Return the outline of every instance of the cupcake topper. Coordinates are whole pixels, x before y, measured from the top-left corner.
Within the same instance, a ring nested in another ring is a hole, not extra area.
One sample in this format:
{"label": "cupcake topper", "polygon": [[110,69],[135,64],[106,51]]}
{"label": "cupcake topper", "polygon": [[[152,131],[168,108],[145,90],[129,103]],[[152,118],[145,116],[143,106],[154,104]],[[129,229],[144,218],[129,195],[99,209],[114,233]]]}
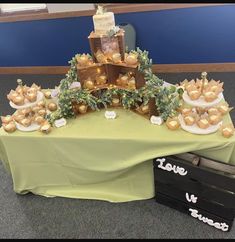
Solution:
{"label": "cupcake topper", "polygon": [[17,81],[18,85],[22,86],[23,84],[23,83],[22,79],[17,79]]}
{"label": "cupcake topper", "polygon": [[203,91],[205,82],[207,76],[207,72],[202,72],[201,74],[202,82],[201,91]]}
{"label": "cupcake topper", "polygon": [[99,15],[104,14],[106,12],[106,8],[105,10],[103,6],[98,4],[97,7],[96,14]]}
{"label": "cupcake topper", "polygon": [[201,73],[201,77],[204,81],[205,80],[207,76],[207,72],[203,72]]}

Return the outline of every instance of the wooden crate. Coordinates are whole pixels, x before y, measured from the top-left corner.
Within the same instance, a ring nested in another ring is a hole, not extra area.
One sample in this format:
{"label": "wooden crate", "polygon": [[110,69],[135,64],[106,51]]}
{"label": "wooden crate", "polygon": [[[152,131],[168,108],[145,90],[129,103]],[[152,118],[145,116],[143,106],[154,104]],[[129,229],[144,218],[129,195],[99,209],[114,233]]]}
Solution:
{"label": "wooden crate", "polygon": [[231,228],[235,214],[235,177],[230,174],[202,166],[194,165],[188,161],[183,160],[175,156],[168,156],[154,159],[155,197],[156,201],[187,214],[209,225],[222,231],[229,231]]}
{"label": "wooden crate", "polygon": [[106,72],[108,76],[109,82],[110,83],[116,85],[117,85],[117,82],[116,82],[119,76],[119,74],[123,74],[122,75],[129,73],[127,72],[132,72],[134,77],[135,77],[136,83],[136,87],[137,89],[141,87],[145,84],[145,79],[143,78],[142,80],[142,76],[141,76],[138,71],[138,67],[137,66],[133,67],[134,66],[121,65],[120,63],[120,65],[109,63],[110,64],[106,64]]}
{"label": "wooden crate", "polygon": [[89,78],[94,82],[96,77],[99,73],[102,74],[106,74],[107,76],[106,69],[105,65],[97,63],[95,65],[89,66],[82,68],[77,68],[77,74],[81,83],[82,87],[84,86],[84,82]]}
{"label": "wooden crate", "polygon": [[108,39],[111,40],[111,39],[115,40],[118,44],[118,51],[121,55],[121,59],[124,60],[125,56],[125,45],[124,34],[125,32],[122,28],[116,35],[110,38],[106,36],[103,36],[97,35],[92,31],[88,37],[91,51],[94,62],[97,62],[97,60],[95,56],[95,53],[99,50],[103,51],[102,50],[103,48],[102,45],[102,40]]}

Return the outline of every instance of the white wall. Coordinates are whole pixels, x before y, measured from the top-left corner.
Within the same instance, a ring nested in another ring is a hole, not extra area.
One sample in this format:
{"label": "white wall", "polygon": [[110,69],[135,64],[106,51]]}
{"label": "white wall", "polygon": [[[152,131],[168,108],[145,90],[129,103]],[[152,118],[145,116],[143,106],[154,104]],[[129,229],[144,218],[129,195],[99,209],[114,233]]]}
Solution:
{"label": "white wall", "polygon": [[87,10],[91,10],[95,9],[95,8],[94,4],[47,4],[48,12],[50,13],[61,12],[76,11]]}

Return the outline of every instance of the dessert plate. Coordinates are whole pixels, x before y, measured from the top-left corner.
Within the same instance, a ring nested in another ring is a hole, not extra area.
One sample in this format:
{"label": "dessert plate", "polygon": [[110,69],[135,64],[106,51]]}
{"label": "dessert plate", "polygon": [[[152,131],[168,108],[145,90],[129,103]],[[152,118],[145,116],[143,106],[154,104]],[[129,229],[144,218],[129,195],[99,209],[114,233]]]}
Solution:
{"label": "dessert plate", "polygon": [[29,126],[28,127],[24,127],[24,126],[16,122],[15,121],[16,127],[17,129],[24,132],[29,132],[38,130],[40,127],[38,124],[34,123],[33,123]]}
{"label": "dessert plate", "polygon": [[210,125],[209,128],[206,129],[202,129],[200,128],[195,124],[191,126],[186,125],[183,119],[182,115],[178,115],[180,116],[178,117],[181,125],[181,128],[186,131],[194,134],[210,134],[216,132],[220,127],[222,125],[222,121],[220,122],[216,125]]}
{"label": "dessert plate", "polygon": [[37,100],[34,102],[30,102],[26,103],[23,105],[15,105],[11,100],[9,103],[12,108],[17,109],[22,109],[31,107],[35,105],[39,102],[44,98],[44,94],[42,92],[38,91],[37,96]]}
{"label": "dessert plate", "polygon": [[183,94],[183,99],[185,102],[186,103],[192,106],[200,107],[205,108],[214,106],[221,102],[223,99],[223,95],[221,92],[218,96],[218,98],[211,102],[207,102],[205,101],[203,96],[199,96],[201,97],[197,100],[191,100],[186,91]]}

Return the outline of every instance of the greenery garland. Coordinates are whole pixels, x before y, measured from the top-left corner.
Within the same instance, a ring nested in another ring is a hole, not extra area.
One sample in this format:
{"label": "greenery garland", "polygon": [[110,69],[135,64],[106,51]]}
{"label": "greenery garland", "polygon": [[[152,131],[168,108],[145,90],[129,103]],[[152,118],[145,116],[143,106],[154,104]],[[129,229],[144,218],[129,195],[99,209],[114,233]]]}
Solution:
{"label": "greenery garland", "polygon": [[112,102],[112,98],[117,94],[121,99],[121,104],[125,109],[129,109],[137,107],[141,104],[147,105],[151,98],[154,98],[157,109],[164,122],[169,117],[171,117],[175,115],[180,104],[180,100],[182,95],[182,90],[178,89],[174,86],[167,87],[163,86],[164,81],[156,76],[152,71],[152,60],[148,56],[148,51],[138,48],[129,52],[138,56],[138,70],[143,74],[146,81],[146,85],[139,89],[129,90],[127,89],[111,88],[104,91],[96,91],[96,96],[92,95],[92,93],[85,89],[68,89],[73,82],[80,82],[80,81],[77,75],[77,58],[80,54],[75,55],[69,62],[70,68],[65,78],[61,80],[59,87],[58,105],[59,109],[47,117],[52,124],[57,119],[62,117],[67,118],[76,117],[73,108],[73,101],[86,104],[93,110],[99,110],[99,105],[102,104],[106,109]]}

